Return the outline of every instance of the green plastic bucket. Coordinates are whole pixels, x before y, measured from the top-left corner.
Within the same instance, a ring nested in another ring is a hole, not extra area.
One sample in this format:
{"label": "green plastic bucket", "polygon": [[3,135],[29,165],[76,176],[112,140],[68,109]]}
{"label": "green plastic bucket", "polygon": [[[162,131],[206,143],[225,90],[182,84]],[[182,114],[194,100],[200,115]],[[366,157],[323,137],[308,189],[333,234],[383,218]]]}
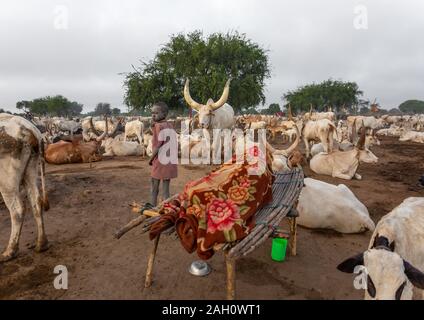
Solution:
{"label": "green plastic bucket", "polygon": [[276,261],[280,262],[285,260],[287,245],[288,241],[284,238],[274,238],[272,242],[272,247],[271,256],[274,261]]}

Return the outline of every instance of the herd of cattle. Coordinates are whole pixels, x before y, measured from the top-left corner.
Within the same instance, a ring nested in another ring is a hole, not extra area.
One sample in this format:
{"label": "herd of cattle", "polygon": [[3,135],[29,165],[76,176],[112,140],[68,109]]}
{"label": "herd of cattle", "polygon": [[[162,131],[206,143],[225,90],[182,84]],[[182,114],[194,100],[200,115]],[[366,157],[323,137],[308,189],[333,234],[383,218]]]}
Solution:
{"label": "herd of cattle", "polygon": [[[130,117],[67,119],[43,117],[30,120],[8,114],[0,114],[0,190],[5,204],[10,211],[12,227],[8,246],[0,258],[2,262],[16,257],[27,197],[36,220],[38,233],[36,251],[44,251],[47,247],[47,238],[45,234],[42,211],[49,208],[44,179],[44,161],[54,164],[97,162],[106,156],[150,156],[152,152],[151,117]],[[190,95],[188,80],[184,89],[184,96],[188,105],[197,112],[193,118],[179,117],[168,120],[174,123],[174,127],[178,133],[183,123],[190,133],[195,129],[207,130],[216,129],[265,129],[271,142],[282,141],[292,143],[287,150],[279,150],[266,143],[272,154],[272,170],[277,171],[291,170],[294,166],[299,166],[309,160],[310,169],[316,173],[342,179],[363,178],[356,172],[360,163],[377,163],[378,159],[371,150],[374,145],[380,145],[379,135],[399,137],[400,141],[411,141],[424,143],[424,115],[402,116],[349,116],[337,120],[335,112],[310,112],[294,117],[290,110],[287,118],[263,115],[247,115],[235,116],[233,108],[227,102],[229,91],[228,81],[220,98],[216,103],[211,99],[205,104],[198,103]],[[409,198],[380,221],[376,227],[370,217],[367,209],[345,185],[333,185],[307,177],[298,202],[299,224],[311,228],[328,228],[343,233],[374,231],[368,250],[340,264],[339,269],[346,272],[354,272],[357,265],[363,265],[367,268],[368,286],[366,297],[379,299],[388,298],[411,299],[413,287],[424,289],[424,256],[423,252],[424,234],[424,198]],[[305,151],[304,159],[298,148],[300,141],[304,141]],[[200,140],[196,135],[193,146]],[[41,190],[37,184],[41,176]]]}

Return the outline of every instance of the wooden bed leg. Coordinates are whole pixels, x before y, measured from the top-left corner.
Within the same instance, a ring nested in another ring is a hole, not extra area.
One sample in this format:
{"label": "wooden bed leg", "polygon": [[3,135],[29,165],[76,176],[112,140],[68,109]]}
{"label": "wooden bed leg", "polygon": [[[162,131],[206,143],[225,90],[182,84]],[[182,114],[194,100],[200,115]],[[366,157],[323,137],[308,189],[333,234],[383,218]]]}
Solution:
{"label": "wooden bed leg", "polygon": [[228,250],[225,254],[226,267],[227,271],[227,300],[235,300],[236,289],[235,286],[236,275],[235,274],[236,260],[234,259],[228,258]]}
{"label": "wooden bed leg", "polygon": [[290,228],[290,253],[292,256],[296,256],[297,252],[297,224],[296,217],[291,217],[293,218],[289,218]]}
{"label": "wooden bed leg", "polygon": [[152,281],[152,277],[154,262],[158,245],[160,238],[160,234],[159,234],[154,241],[153,249],[152,250],[149,256],[147,269],[146,274],[145,284],[145,288],[149,288],[151,285]]}

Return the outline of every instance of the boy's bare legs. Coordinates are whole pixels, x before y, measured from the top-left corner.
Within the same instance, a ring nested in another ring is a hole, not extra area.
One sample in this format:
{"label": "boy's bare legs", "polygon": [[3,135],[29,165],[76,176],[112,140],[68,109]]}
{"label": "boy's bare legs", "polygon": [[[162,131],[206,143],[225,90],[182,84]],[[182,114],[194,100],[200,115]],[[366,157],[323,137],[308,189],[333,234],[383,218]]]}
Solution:
{"label": "boy's bare legs", "polygon": [[154,207],[157,206],[157,197],[158,199],[160,181],[159,179],[151,178],[151,203]]}
{"label": "boy's bare legs", "polygon": [[169,199],[170,197],[170,181],[169,179],[167,180],[163,180],[163,194],[164,200]]}

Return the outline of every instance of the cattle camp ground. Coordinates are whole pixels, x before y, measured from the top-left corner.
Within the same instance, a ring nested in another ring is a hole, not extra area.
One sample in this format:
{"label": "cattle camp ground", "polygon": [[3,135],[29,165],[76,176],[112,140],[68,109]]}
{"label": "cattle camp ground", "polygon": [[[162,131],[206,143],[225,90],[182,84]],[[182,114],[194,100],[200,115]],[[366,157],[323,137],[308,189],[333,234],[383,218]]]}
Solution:
{"label": "cattle camp ground", "polygon": [[[287,317],[286,311],[316,310],[311,308],[286,308],[280,300],[424,300],[424,82],[423,1],[374,1],[300,0],[162,1],[25,1],[2,0],[0,8],[0,161],[0,300],[103,300],[136,300],[137,316],[158,305],[163,319],[192,309],[183,305],[207,304],[228,310],[224,315],[240,313],[238,308],[257,306],[258,318],[269,315],[265,300],[272,300],[280,317]],[[120,314],[128,309],[108,303],[96,309],[96,314],[107,305]],[[173,314],[170,301],[184,300]],[[13,305],[13,314],[21,310],[34,310]],[[234,301],[262,300],[254,304]]]}
{"label": "cattle camp ground", "polygon": [[[213,271],[205,278],[194,277],[186,269],[197,258],[195,254],[188,254],[174,237],[164,237],[160,244],[155,264],[154,286],[144,289],[144,278],[148,257],[152,244],[147,235],[134,228],[119,240],[112,237],[116,230],[138,216],[129,205],[150,199],[150,170],[148,155],[103,156],[101,161],[85,163],[46,164],[45,182],[51,210],[44,212],[45,229],[49,240],[49,249],[39,254],[33,250],[36,228],[35,221],[30,214],[26,214],[20,241],[20,250],[17,258],[1,264],[0,295],[3,299],[225,299],[225,267],[223,254],[217,254],[208,261]],[[343,233],[347,230],[336,230],[341,225],[328,228],[314,225],[310,228],[299,226],[297,256],[287,256],[286,262],[275,262],[270,257],[272,242],[271,238],[239,263],[237,269],[237,298],[242,299],[363,299],[364,292],[353,287],[354,276],[340,272],[336,268],[343,260],[364,250],[368,247],[372,232],[368,230],[355,230],[353,234]],[[347,180],[314,173],[305,160],[301,163],[306,179],[314,179],[335,185],[344,184],[351,190],[359,203],[350,208],[349,214],[360,214],[360,204],[365,206],[374,224],[409,197],[424,197],[424,189],[419,183],[420,174],[424,171],[424,150],[422,142],[400,141],[396,134],[388,135],[387,131],[410,126],[399,117],[394,124],[381,123],[383,134],[376,133],[379,143],[369,147],[378,159],[378,163],[360,163],[357,173],[363,178]],[[171,185],[171,193],[178,193],[187,182],[200,178],[210,172],[210,165],[178,165],[178,177]],[[52,284],[56,275],[51,271],[58,265],[65,265],[70,273],[68,290],[56,290]],[[7,208],[1,203],[1,225],[0,244],[6,245],[9,237],[10,219]],[[348,210],[339,197],[327,198],[312,198],[307,201],[330,202],[333,214],[343,216]],[[294,138],[279,131],[270,141],[275,148],[284,149],[296,142]],[[252,122],[258,122],[258,116],[242,116],[238,122],[245,126]],[[279,121],[289,121],[262,115],[263,122],[270,118],[274,122],[268,126],[277,128]],[[339,122],[339,132],[347,131],[347,119]],[[297,148],[303,155],[306,151],[303,142],[298,141]],[[288,230],[287,220],[281,223],[283,229]],[[320,212],[312,212],[318,221]],[[336,218],[327,216],[325,222]],[[111,118],[112,125],[119,120]]]}

